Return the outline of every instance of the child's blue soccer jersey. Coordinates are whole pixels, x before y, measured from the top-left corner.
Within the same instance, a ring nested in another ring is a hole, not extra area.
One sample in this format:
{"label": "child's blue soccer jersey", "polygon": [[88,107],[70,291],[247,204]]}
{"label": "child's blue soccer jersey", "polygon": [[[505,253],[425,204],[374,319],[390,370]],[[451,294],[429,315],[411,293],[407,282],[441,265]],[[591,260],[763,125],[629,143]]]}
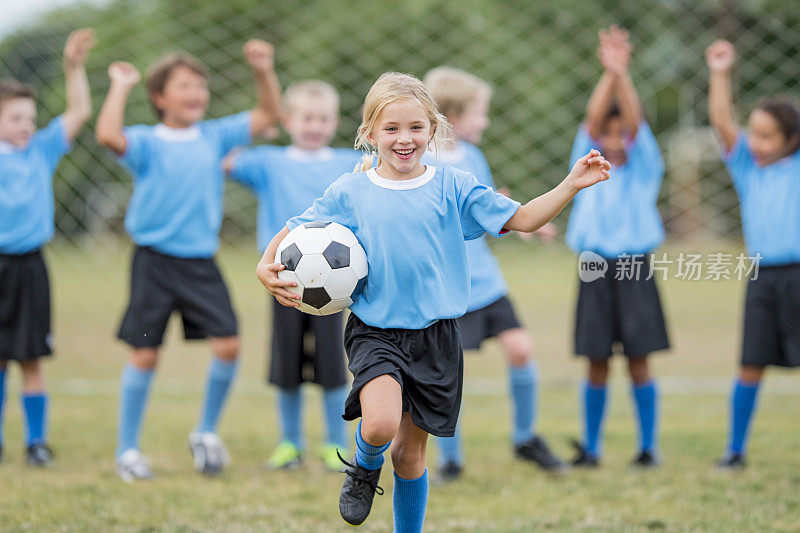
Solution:
{"label": "child's blue soccer jersey", "polygon": [[[626,147],[626,162],[621,166],[611,168],[610,179],[581,191],[575,196],[565,240],[572,250],[578,253],[589,250],[607,258],[615,258],[621,254],[643,254],[653,250],[663,242],[664,231],[657,205],[657,201],[664,171],[664,164],[656,140],[646,122],[641,122],[636,136]],[[582,125],[575,139],[570,160],[570,166],[592,149],[602,150],[597,141],[592,139],[586,127]]]}
{"label": "child's blue soccer jersey", "polygon": [[319,220],[330,220],[344,225],[352,230],[366,251],[369,271],[364,292],[349,309],[367,325],[380,328],[422,329],[441,319],[459,317],[465,313],[469,302],[469,275],[464,241],[477,238],[486,233],[499,237],[504,226],[521,205],[479,183],[474,176],[449,166],[441,169],[429,166],[421,176],[407,180],[388,180],[380,177],[374,169],[342,176],[303,214],[288,221],[289,230],[302,223]]}
{"label": "child's blue soccer jersey", "polygon": [[335,149],[328,147],[314,151],[306,151],[293,146],[260,146],[244,151],[236,157],[230,176],[253,190],[259,202],[257,233],[259,249],[263,252],[273,237],[284,228],[286,220],[302,213],[318,198],[322,197],[328,186],[341,176],[352,171],[361,158],[361,153],[351,149]]}
{"label": "child's blue soccer jersey", "polygon": [[[491,252],[486,236],[466,242],[468,263],[470,270],[470,299],[467,311],[471,311],[484,307],[497,300],[509,291],[497,260]],[[447,164],[474,175],[478,182],[493,188],[495,184],[487,161],[482,152],[478,147],[470,143],[461,141],[452,149],[439,154],[430,154],[426,152],[424,162],[432,164],[442,163]]]}
{"label": "child's blue soccer jersey", "polygon": [[796,263],[800,263],[800,149],[782,159],[763,167],[758,165],[748,146],[746,135],[740,134],[731,151],[723,156],[739,198],[745,242],[749,255],[762,254],[761,264],[766,266]]}
{"label": "child's blue soccer jersey", "polygon": [[7,143],[0,143],[0,253],[9,254],[24,254],[40,247],[52,238],[54,231],[54,206],[52,178],[60,160],[70,147],[63,124],[63,119],[59,116],[51,121],[47,127],[36,132],[25,149],[18,149]]}
{"label": "child's blue soccer jersey", "polygon": [[137,245],[153,248],[160,253],[178,257],[212,257],[217,250],[222,217],[224,177],[220,162],[233,147],[250,143],[250,114],[245,112],[220,119],[203,121],[187,129],[174,129],[161,124],[155,126],[139,125],[125,128],[126,150],[121,159],[134,175],[134,188],[124,225]]}

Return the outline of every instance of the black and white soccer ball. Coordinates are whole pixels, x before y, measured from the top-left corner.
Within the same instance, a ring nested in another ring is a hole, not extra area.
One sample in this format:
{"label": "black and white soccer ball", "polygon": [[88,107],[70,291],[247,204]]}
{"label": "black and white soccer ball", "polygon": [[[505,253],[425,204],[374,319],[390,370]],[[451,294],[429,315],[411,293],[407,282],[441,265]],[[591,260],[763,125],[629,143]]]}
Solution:
{"label": "black and white soccer ball", "polygon": [[351,230],[338,223],[325,221],[315,221],[299,225],[288,233],[278,246],[275,259],[286,267],[277,273],[280,279],[294,281],[298,285],[286,289],[301,296],[299,310],[314,315],[329,315],[343,310],[351,305],[362,291],[366,281],[368,270],[366,253]]}

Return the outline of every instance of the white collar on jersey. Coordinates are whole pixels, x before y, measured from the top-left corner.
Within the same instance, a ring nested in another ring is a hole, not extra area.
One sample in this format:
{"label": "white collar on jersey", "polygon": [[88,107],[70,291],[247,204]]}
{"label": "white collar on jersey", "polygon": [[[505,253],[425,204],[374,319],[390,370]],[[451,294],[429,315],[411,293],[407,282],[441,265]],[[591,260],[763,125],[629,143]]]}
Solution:
{"label": "white collar on jersey", "polygon": [[440,152],[433,152],[432,154],[436,160],[450,165],[454,165],[463,161],[466,156],[466,149],[462,143],[457,143],[453,148],[445,149]]}
{"label": "white collar on jersey", "polygon": [[287,146],[286,153],[287,157],[295,161],[304,162],[312,162],[327,161],[333,159],[334,155],[334,150],[330,147],[324,147],[313,150],[302,149],[294,145]]}
{"label": "white collar on jersey", "polygon": [[16,152],[20,150],[10,143],[4,141],[0,141],[0,154],[11,154]]}
{"label": "white collar on jersey", "polygon": [[375,168],[371,168],[366,171],[367,176],[371,182],[380,187],[395,190],[409,190],[418,188],[424,185],[433,178],[437,168],[430,165],[425,165],[426,169],[423,174],[415,178],[403,180],[392,180],[383,178],[378,175]]}
{"label": "white collar on jersey", "polygon": [[201,133],[200,128],[197,124],[195,124],[187,128],[173,128],[161,123],[154,126],[153,132],[156,137],[162,140],[170,142],[186,142],[196,140],[200,137]]}

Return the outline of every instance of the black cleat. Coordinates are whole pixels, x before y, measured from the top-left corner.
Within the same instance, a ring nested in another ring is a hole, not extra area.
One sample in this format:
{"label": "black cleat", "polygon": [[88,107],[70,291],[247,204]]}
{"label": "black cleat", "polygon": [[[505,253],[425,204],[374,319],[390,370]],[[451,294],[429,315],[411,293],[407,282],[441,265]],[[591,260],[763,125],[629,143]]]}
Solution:
{"label": "black cleat", "polygon": [[53,460],[53,454],[50,448],[45,443],[34,443],[27,448],[27,464],[36,467],[47,467],[51,465]]}
{"label": "black cleat", "polygon": [[654,453],[650,451],[643,451],[631,462],[632,466],[645,469],[654,468],[659,467],[661,463],[660,458]]}
{"label": "black cleat", "polygon": [[441,466],[435,479],[433,484],[440,485],[444,485],[453,482],[462,475],[463,467],[454,461],[447,461]]}
{"label": "black cleat", "polygon": [[381,469],[370,470],[358,465],[355,456],[350,464],[339,455],[339,459],[348,467],[343,471],[346,475],[339,498],[339,507],[341,516],[347,523],[356,526],[364,522],[370,513],[375,493],[383,495],[385,491],[378,485]]}
{"label": "black cleat", "polygon": [[515,446],[515,453],[518,458],[535,462],[543,469],[552,473],[561,473],[566,471],[567,467],[562,460],[553,454],[550,450],[545,440],[539,436],[534,436],[528,440]]}
{"label": "black cleat", "polygon": [[743,470],[746,466],[746,462],[743,454],[730,452],[717,462],[716,466],[718,469],[731,470]]}
{"label": "black cleat", "polygon": [[573,440],[572,445],[576,450],[577,454],[571,463],[573,467],[584,468],[598,468],[600,465],[600,459],[594,455],[589,453],[579,442]]}

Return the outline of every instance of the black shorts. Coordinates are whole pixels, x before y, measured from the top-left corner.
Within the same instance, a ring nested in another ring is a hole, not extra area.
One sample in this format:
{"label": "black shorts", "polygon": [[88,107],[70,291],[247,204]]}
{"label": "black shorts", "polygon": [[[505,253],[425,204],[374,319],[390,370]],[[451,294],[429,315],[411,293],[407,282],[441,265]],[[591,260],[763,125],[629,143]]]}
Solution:
{"label": "black shorts", "polygon": [[649,261],[643,264],[639,278],[616,280],[615,276],[617,271],[616,260],[607,258],[609,264],[606,276],[590,282],[580,281],[576,312],[575,335],[575,353],[594,359],[605,359],[610,357],[621,344],[622,353],[631,358],[643,356],[652,352],[669,349],[669,342],[662,307],[654,277],[647,280],[650,270]]}
{"label": "black shorts", "polygon": [[272,322],[272,350],[268,381],[282,388],[294,388],[305,382],[313,382],[325,388],[341,387],[347,384],[343,335],[342,313],[324,316],[316,316],[303,313],[294,308],[281,305],[273,298]]}
{"label": "black shorts", "polygon": [[800,263],[773,267],[761,267],[757,279],[751,279],[748,283],[746,296],[741,364],[745,366],[755,366],[762,367],[768,365],[787,367],[800,367]]}
{"label": "black shorts", "polygon": [[345,326],[345,346],[349,361],[349,368],[354,377],[352,388],[345,403],[344,420],[353,420],[362,416],[359,395],[363,386],[376,377],[388,374],[402,386],[402,410],[409,413],[415,425],[431,434],[442,437],[454,436],[461,401],[463,381],[463,355],[457,323],[455,319],[440,320],[422,330],[402,329],[382,329],[366,325],[352,313]]}
{"label": "black shorts", "polygon": [[28,361],[52,354],[50,294],[49,281],[46,265],[40,250],[21,255],[8,255],[0,254],[0,360]]}
{"label": "black shorts", "polygon": [[478,350],[482,341],[495,336],[507,330],[521,327],[508,296],[503,296],[487,306],[469,312],[457,319],[461,335],[461,341],[464,350]]}
{"label": "black shorts", "polygon": [[118,333],[118,338],[137,348],[160,347],[169,318],[173,311],[179,311],[182,317],[185,339],[201,339],[209,337],[228,337],[237,335],[237,320],[233,310],[227,288],[213,258],[181,258],[162,254],[149,248],[137,247],[134,252],[131,272],[130,301]]}

